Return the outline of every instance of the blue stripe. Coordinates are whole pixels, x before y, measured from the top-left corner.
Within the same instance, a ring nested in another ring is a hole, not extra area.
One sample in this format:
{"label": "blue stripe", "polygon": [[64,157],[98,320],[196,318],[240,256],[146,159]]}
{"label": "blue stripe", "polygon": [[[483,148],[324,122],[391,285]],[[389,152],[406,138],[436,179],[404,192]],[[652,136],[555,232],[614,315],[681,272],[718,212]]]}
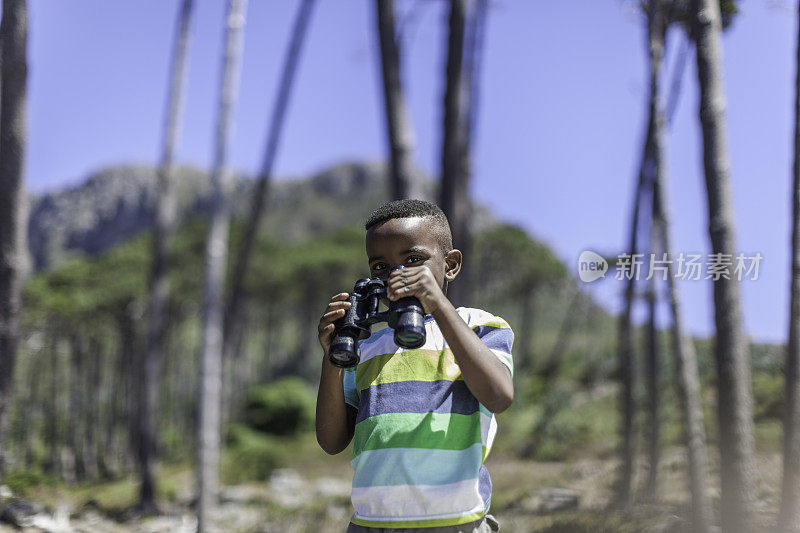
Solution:
{"label": "blue stripe", "polygon": [[492,492],[492,484],[490,476],[488,471],[486,467],[482,465],[480,469],[479,476],[479,493],[483,501],[488,505]]}
{"label": "blue stripe", "polygon": [[430,382],[426,381],[405,381],[386,383],[371,386],[361,391],[361,395],[356,423],[371,417],[387,413],[424,413],[431,412],[469,415],[479,411],[479,403],[469,390],[464,380],[455,381],[439,380]]}
{"label": "blue stripe", "polygon": [[481,339],[489,348],[501,351],[510,354],[514,338],[513,331],[509,328],[505,327],[483,326],[477,326],[472,328]]}
{"label": "blue stripe", "polygon": [[[449,450],[402,448],[367,450],[358,455],[351,463],[355,473],[352,487],[360,487],[410,485],[439,485],[453,483],[469,479],[477,479],[485,469],[478,470],[482,456],[482,443],[477,443],[463,450]],[[482,492],[481,497],[486,500]]]}

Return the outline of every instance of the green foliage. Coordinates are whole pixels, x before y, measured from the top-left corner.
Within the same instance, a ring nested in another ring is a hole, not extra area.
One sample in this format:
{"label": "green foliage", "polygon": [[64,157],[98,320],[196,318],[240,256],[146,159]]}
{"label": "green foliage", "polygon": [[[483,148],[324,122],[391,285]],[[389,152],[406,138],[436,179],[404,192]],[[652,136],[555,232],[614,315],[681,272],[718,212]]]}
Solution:
{"label": "green foliage", "polygon": [[477,279],[486,280],[491,283],[500,285],[503,294],[516,295],[521,291],[525,291],[535,286],[564,280],[567,276],[566,268],[548,246],[531,238],[525,230],[511,225],[499,224],[475,236],[473,265],[484,275],[478,274]]}
{"label": "green foliage", "polygon": [[15,470],[6,473],[3,478],[3,484],[8,486],[14,496],[25,496],[34,488],[47,484],[51,484],[56,481],[50,476],[41,472],[33,470]]}
{"label": "green foliage", "polygon": [[229,484],[237,484],[249,481],[265,481],[274,468],[283,462],[288,444],[281,439],[267,435],[240,424],[233,424],[228,429],[226,437],[227,450],[222,462],[222,482]]}
{"label": "green foliage", "polygon": [[752,386],[754,402],[754,416],[756,421],[760,421],[768,419],[773,419],[780,420],[783,412],[784,388],[785,380],[782,375],[759,373],[753,373],[752,380]]}
{"label": "green foliage", "polygon": [[295,377],[287,377],[266,385],[257,386],[250,389],[247,394],[245,409],[245,420],[248,427],[261,432],[276,435],[293,435],[313,427],[315,412],[315,394],[309,385],[302,379]]}
{"label": "green foliage", "polygon": [[543,408],[541,416],[534,431],[532,451],[535,458],[546,461],[563,460],[572,448],[587,434],[588,425],[576,415],[575,411],[568,409],[571,398],[571,393],[564,389],[557,388],[550,391],[543,397]]}

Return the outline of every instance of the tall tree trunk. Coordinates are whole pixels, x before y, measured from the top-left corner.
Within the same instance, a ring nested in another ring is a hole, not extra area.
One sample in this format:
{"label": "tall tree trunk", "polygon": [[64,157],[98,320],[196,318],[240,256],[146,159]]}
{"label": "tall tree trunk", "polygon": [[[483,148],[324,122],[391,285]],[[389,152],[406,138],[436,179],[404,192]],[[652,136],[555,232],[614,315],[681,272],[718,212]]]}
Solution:
{"label": "tall tree trunk", "polygon": [[[718,406],[721,478],[721,506],[722,528],[725,533],[737,531],[751,531],[756,530],[754,501],[756,473],[753,467],[754,442],[748,342],[743,333],[740,314],[738,280],[721,278],[713,282],[716,331],[715,353],[718,373]],[[732,256],[735,252],[735,234],[729,182],[729,160],[726,135],[725,100],[722,76],[721,21],[719,3],[715,0],[692,0],[693,20],[697,51],[697,69],[700,88],[700,119],[703,137],[703,154],[708,201],[709,229],[712,253]]]}
{"label": "tall tree trunk", "polygon": [[[690,491],[692,495],[692,529],[694,533],[705,533],[709,531],[712,521],[712,511],[708,495],[708,460],[698,365],[694,346],[686,331],[679,292],[672,263],[667,263],[668,275],[667,280],[673,326],[671,332],[673,350],[675,354],[678,391],[683,418],[686,443],[688,454]],[[669,261],[673,260],[670,227],[667,176],[664,163],[656,165],[656,178],[654,186],[655,221],[661,243]],[[663,153],[660,134],[656,134],[655,154]]]}
{"label": "tall tree trunk", "polygon": [[[632,489],[635,444],[634,421],[634,363],[631,314],[634,301],[636,270],[631,263],[630,277],[626,281],[623,310],[618,319],[618,376],[620,381],[619,402],[618,408],[621,419],[620,430],[620,446],[618,451],[621,467],[615,485],[615,505],[628,508],[632,503]],[[642,198],[645,193],[645,170],[650,158],[653,115],[648,120],[638,177],[634,193],[629,240],[628,252],[632,259],[639,249],[638,238],[639,217]]]}
{"label": "tall tree trunk", "polygon": [[[453,237],[453,244],[457,248],[466,246],[469,211],[468,187],[463,148],[463,107],[462,103],[463,91],[463,62],[466,16],[465,0],[450,0],[448,49],[446,71],[446,84],[444,98],[444,108],[441,185],[440,194],[440,205],[449,221]],[[465,292],[466,273],[461,280],[449,288],[449,296],[455,305],[462,305]]]}
{"label": "tall tree trunk", "polygon": [[25,230],[23,168],[26,131],[25,116],[27,81],[27,9],[25,0],[4,0],[2,7],[2,21],[0,25],[0,39],[2,43],[0,99],[0,483],[3,479],[4,455],[13,391],[13,378],[20,332],[21,290],[25,249]]}
{"label": "tall tree trunk", "polygon": [[48,334],[46,345],[48,349],[50,357],[49,371],[50,369],[49,395],[46,416],[46,430],[49,453],[49,457],[45,465],[44,470],[48,473],[57,478],[61,476],[60,446],[58,422],[59,411],[58,390],[58,375],[59,377],[58,366],[59,358],[58,353],[59,345],[55,330]]}
{"label": "tall tree trunk", "polygon": [[793,181],[792,186],[792,224],[791,243],[792,247],[791,266],[791,293],[789,333],[785,367],[785,386],[786,402],[784,423],[783,484],[779,524],[782,530],[788,532],[800,532],[800,32],[798,36],[795,93],[795,115]]}
{"label": "tall tree trunk", "polygon": [[[650,76],[649,114],[650,134],[650,165],[646,165],[647,179],[651,187],[651,202],[649,236],[650,253],[655,255],[660,251],[655,224],[656,209],[655,190],[655,182],[664,162],[660,150],[662,118],[660,109],[661,89],[661,75],[665,44],[666,24],[666,7],[663,0],[650,0],[647,5],[648,35],[648,53]],[[659,395],[659,370],[658,341],[656,324],[657,302],[657,278],[652,271],[646,296],[649,317],[647,329],[646,342],[645,376],[647,381],[647,403],[648,421],[647,434],[649,469],[645,487],[645,496],[650,502],[656,499],[659,455],[659,432],[660,428]]]}
{"label": "tall tree trunk", "polygon": [[312,11],[314,0],[302,0],[295,19],[290,42],[285,55],[281,81],[273,107],[268,136],[260,173],[253,193],[250,213],[242,242],[238,249],[233,272],[232,285],[225,304],[224,326],[223,331],[224,357],[229,360],[235,347],[240,344],[238,338],[241,334],[241,330],[238,326],[239,318],[244,312],[245,303],[243,287],[262,215],[267,203],[268,192],[283,127],[284,119],[288,108],[291,91]]}
{"label": "tall tree trunk", "polygon": [[488,10],[488,0],[474,0],[466,17],[464,35],[462,75],[458,136],[458,181],[455,187],[455,202],[462,207],[455,207],[456,218],[454,238],[458,248],[462,251],[463,257],[459,280],[453,287],[449,297],[457,304],[464,304],[472,300],[472,289],[474,280],[471,230],[472,208],[468,190],[472,169],[471,160],[472,142],[475,136],[479,108],[480,76],[482,61],[483,37]]}
{"label": "tall tree trunk", "polygon": [[99,399],[101,394],[100,367],[101,363],[100,344],[97,340],[89,334],[88,343],[88,350],[84,375],[85,406],[84,433],[83,438],[84,462],[86,473],[88,479],[98,479],[98,437]]}
{"label": "tall tree trunk", "polygon": [[377,25],[381,55],[381,64],[384,95],[387,136],[391,155],[390,194],[393,199],[414,198],[423,198],[419,182],[413,171],[412,154],[414,140],[413,133],[405,109],[401,80],[400,53],[394,16],[393,0],[375,0],[376,4]]}
{"label": "tall tree trunk", "polygon": [[82,378],[85,371],[85,354],[81,332],[73,332],[70,338],[69,391],[68,444],[72,460],[72,471],[70,475],[71,480],[79,482],[85,480],[86,474],[83,435],[85,408],[85,391],[82,386]]}
{"label": "tall tree trunk", "polygon": [[247,0],[229,0],[226,17],[226,33],[217,123],[215,158],[211,180],[212,186],[212,203],[211,220],[206,248],[206,269],[204,287],[203,318],[203,330],[200,381],[200,409],[198,439],[199,496],[198,501],[198,528],[201,533],[210,529],[211,514],[216,506],[219,488],[219,477],[221,402],[223,339],[223,302],[222,297],[228,248],[229,216],[228,196],[232,174],[227,161],[229,138],[232,131],[233,110],[239,81],[242,44],[243,39]]}
{"label": "tall tree trunk", "polygon": [[[656,326],[657,314],[657,286],[655,275],[649,282],[648,290],[645,296],[648,308],[648,320],[646,334],[645,378],[647,383],[646,392],[647,413],[648,417],[646,426],[648,462],[649,467],[644,489],[644,498],[652,503],[657,497],[657,478],[660,449],[660,396],[658,331]],[[655,249],[651,246],[651,253],[655,253]]]}
{"label": "tall tree trunk", "polygon": [[191,0],[183,0],[178,16],[164,126],[162,152],[158,173],[158,193],[153,239],[153,253],[151,266],[148,335],[144,364],[144,404],[141,409],[141,436],[143,441],[138,458],[141,480],[139,499],[139,508],[146,512],[156,512],[153,460],[157,450],[156,434],[157,430],[155,421],[158,409],[165,336],[167,324],[167,306],[169,298],[169,284],[167,274],[168,242],[173,232],[175,221],[175,202],[172,184],[175,166],[174,159],[175,146],[179,138],[181,112],[183,107],[186,79],[185,60],[189,42],[189,31],[193,9]]}
{"label": "tall tree trunk", "polygon": [[[665,154],[665,125],[671,124],[681,90],[681,85],[690,43],[688,38],[683,44],[675,63],[665,118],[658,108],[653,141],[654,166],[653,197],[654,212],[653,216],[658,238],[663,251],[667,256],[667,280],[669,301],[672,321],[671,342],[676,364],[676,380],[684,425],[684,435],[688,452],[689,484],[692,497],[692,533],[707,533],[714,519],[708,495],[708,459],[698,364],[694,345],[685,326],[679,289],[676,282],[673,264],[668,176]],[[654,86],[660,91],[660,82]]]}

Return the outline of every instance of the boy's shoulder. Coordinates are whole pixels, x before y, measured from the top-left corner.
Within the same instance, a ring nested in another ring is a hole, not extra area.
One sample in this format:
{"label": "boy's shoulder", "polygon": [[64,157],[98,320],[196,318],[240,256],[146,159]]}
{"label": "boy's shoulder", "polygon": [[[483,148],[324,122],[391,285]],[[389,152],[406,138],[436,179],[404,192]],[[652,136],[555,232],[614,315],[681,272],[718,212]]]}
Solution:
{"label": "boy's shoulder", "polygon": [[492,313],[479,308],[465,307],[458,307],[455,311],[460,315],[471,328],[481,327],[482,326],[502,328],[510,328],[510,326],[505,319]]}

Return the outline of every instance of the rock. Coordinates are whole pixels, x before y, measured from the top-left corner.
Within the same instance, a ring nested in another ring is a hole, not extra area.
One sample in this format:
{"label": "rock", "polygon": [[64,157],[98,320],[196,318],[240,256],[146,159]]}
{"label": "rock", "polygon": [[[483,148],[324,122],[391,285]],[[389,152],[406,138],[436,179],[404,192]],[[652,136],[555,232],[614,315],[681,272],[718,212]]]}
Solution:
{"label": "rock", "polygon": [[333,477],[321,477],[314,480],[314,489],[316,494],[323,497],[349,497],[351,490],[351,481]]}
{"label": "rock", "polygon": [[671,515],[661,522],[657,524],[647,527],[642,533],[682,533],[691,531],[689,522],[685,519],[675,515]]}
{"label": "rock", "polygon": [[19,528],[29,527],[32,526],[34,516],[43,509],[41,509],[33,504],[22,500],[14,500],[4,505],[0,513],[0,522],[6,523]]}
{"label": "rock", "polygon": [[303,506],[312,498],[313,494],[308,484],[296,470],[288,469],[276,469],[272,474],[269,480],[270,492],[273,501],[279,505],[288,509],[297,509]]}
{"label": "rock", "polygon": [[546,513],[569,509],[574,509],[578,507],[581,493],[575,490],[559,488],[550,488],[542,490],[539,494],[540,501],[538,510],[542,513]]}

